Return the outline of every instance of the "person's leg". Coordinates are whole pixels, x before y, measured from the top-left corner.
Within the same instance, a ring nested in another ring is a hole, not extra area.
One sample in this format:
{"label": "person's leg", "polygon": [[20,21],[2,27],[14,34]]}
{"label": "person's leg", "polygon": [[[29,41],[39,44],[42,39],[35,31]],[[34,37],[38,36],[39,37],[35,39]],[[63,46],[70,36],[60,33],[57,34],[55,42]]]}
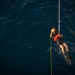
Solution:
{"label": "person's leg", "polygon": [[67,59],[67,56],[65,55],[64,46],[62,45],[58,46],[61,48],[64,58]]}
{"label": "person's leg", "polygon": [[60,39],[59,38],[56,42],[56,44],[60,47],[63,54],[66,53],[64,51],[64,47]]}
{"label": "person's leg", "polygon": [[68,47],[66,43],[63,43],[64,47],[66,48],[66,52],[68,52]]}
{"label": "person's leg", "polygon": [[62,45],[58,46],[61,48],[63,55],[64,53],[64,46]]}

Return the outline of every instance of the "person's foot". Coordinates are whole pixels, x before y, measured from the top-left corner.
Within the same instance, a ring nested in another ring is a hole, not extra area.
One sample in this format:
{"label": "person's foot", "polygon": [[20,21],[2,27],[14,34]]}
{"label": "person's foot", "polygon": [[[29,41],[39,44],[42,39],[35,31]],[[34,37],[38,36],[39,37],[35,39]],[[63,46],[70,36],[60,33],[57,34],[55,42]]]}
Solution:
{"label": "person's foot", "polygon": [[65,55],[64,53],[64,58],[67,59],[66,53]]}
{"label": "person's foot", "polygon": [[65,55],[69,54],[67,53],[69,52],[65,52]]}

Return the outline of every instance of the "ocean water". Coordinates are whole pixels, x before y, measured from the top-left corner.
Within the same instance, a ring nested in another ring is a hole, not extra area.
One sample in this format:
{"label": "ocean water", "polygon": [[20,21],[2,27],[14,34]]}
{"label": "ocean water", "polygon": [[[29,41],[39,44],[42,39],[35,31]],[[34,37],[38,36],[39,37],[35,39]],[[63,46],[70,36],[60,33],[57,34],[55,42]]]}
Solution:
{"label": "ocean water", "polygon": [[[0,3],[0,75],[50,75],[50,37],[49,39],[50,29],[53,27],[58,27],[58,0],[1,0]],[[63,34],[64,38],[63,38],[65,42],[66,42],[69,47],[69,51],[72,57],[73,57],[73,61],[72,65],[67,65],[67,64],[63,58],[55,51],[56,47],[52,40],[52,44],[53,60],[53,75],[75,75],[75,24],[74,26],[75,22],[75,1],[73,0],[61,0],[61,33]]]}

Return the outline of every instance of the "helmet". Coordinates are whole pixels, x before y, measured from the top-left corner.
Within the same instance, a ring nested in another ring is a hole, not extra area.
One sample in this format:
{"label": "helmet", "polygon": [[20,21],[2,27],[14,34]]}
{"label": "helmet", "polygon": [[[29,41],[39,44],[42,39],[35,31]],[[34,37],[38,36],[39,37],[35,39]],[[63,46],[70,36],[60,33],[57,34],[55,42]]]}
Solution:
{"label": "helmet", "polygon": [[55,27],[54,29],[53,27],[51,30],[52,33],[56,31]]}

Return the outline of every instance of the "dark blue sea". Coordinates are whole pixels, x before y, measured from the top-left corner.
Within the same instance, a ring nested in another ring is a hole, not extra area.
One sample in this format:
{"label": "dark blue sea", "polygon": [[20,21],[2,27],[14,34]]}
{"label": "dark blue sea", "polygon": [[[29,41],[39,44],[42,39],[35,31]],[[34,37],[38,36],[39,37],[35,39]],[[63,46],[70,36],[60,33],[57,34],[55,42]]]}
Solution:
{"label": "dark blue sea", "polygon": [[[53,27],[58,28],[58,0],[0,0],[0,75],[50,75],[50,54],[50,39],[49,35],[50,33],[50,29]],[[56,50],[56,46],[54,42],[52,41],[52,60],[53,68],[52,66],[53,75],[75,75],[75,0],[61,0],[61,25],[60,29],[61,28],[60,32],[62,33],[64,37],[63,38],[65,42],[66,42],[69,47],[69,52],[71,55],[73,59],[73,63],[70,65],[67,64],[62,56],[58,54],[58,53]]]}

